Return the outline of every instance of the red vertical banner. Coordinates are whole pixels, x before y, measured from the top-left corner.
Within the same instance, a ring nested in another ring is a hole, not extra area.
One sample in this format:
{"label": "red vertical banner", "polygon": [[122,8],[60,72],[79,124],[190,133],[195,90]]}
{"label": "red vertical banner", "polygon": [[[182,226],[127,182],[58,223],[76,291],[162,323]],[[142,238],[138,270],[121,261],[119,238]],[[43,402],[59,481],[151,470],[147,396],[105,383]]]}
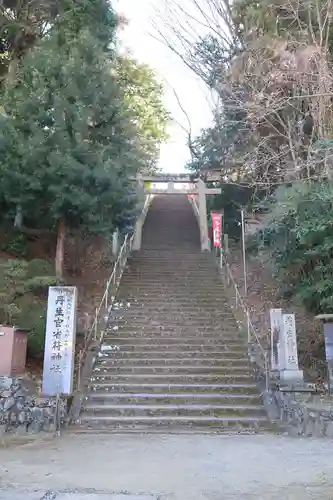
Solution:
{"label": "red vertical banner", "polygon": [[213,243],[214,247],[221,247],[222,226],[222,220],[223,214],[221,213],[213,212],[211,213],[213,232]]}

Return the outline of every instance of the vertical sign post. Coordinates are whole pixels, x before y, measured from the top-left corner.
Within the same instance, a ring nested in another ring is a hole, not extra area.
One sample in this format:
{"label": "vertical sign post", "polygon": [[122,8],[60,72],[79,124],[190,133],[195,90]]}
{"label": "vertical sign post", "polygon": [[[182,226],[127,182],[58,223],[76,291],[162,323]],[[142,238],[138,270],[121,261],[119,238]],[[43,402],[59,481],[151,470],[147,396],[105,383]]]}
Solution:
{"label": "vertical sign post", "polygon": [[73,382],[75,350],[77,291],[76,287],[60,287],[49,287],[46,330],[44,361],[42,393],[47,396],[71,395],[73,391]]}

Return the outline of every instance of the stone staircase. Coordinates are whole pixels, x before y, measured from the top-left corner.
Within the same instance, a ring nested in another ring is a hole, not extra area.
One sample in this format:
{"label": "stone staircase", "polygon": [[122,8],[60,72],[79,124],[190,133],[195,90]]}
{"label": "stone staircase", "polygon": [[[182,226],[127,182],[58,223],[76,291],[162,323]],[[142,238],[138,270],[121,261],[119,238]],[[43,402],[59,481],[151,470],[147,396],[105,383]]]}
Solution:
{"label": "stone staircase", "polygon": [[225,297],[222,283],[209,255],[200,251],[198,226],[186,196],[162,195],[154,198],[144,226],[142,250],[132,257],[122,279],[116,304],[112,311],[104,341],[89,384],[87,397],[81,417],[81,430],[164,430],[225,431],[230,432],[257,431],[267,426],[268,422],[253,376],[245,341],[239,337],[236,322]]}

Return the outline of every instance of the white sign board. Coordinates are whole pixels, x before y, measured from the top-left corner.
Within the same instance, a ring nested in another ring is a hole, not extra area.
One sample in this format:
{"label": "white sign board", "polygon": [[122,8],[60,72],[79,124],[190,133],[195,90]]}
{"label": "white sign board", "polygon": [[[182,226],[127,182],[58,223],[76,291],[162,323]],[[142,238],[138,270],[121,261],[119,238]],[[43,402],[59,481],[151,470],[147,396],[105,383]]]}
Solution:
{"label": "white sign board", "polygon": [[271,309],[270,312],[271,339],[271,364],[272,370],[279,370],[283,369],[283,342],[281,342],[283,335],[283,320],[282,309]]}
{"label": "white sign board", "polygon": [[67,395],[71,395],[73,391],[73,379],[75,355],[76,322],[77,291],[76,287],[60,287],[49,287],[46,329],[44,361],[42,392],[46,396]]}
{"label": "white sign board", "polygon": [[283,371],[281,374],[281,378],[286,379],[299,379],[299,380],[303,379],[303,372],[299,368],[298,359],[297,342],[296,333],[295,314],[283,314],[283,342],[284,362]]}

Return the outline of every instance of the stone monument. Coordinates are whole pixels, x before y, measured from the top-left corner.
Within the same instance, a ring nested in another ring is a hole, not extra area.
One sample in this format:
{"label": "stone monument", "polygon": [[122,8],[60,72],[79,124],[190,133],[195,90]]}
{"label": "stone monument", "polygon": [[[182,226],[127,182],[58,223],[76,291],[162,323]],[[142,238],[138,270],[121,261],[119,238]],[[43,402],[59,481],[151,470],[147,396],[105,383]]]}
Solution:
{"label": "stone monument", "polygon": [[303,382],[303,371],[299,369],[296,331],[295,318],[295,314],[283,314],[282,309],[270,309],[271,333],[271,363],[272,371],[278,372],[280,380],[293,382],[291,381]]}

